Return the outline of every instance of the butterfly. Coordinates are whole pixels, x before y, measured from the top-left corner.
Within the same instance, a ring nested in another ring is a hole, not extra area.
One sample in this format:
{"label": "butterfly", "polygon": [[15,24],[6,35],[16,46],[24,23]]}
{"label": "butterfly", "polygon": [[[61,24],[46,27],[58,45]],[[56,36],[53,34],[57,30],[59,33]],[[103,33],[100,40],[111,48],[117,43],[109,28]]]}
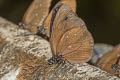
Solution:
{"label": "butterfly", "polygon": [[91,58],[92,57],[94,41],[92,36],[90,32],[87,29],[85,24],[83,20],[79,18],[69,6],[65,5],[60,2],[53,8],[52,13],[52,17],[51,14],[47,17],[51,16],[51,21],[49,25],[50,25],[50,32],[49,30],[50,36],[49,34],[50,38],[50,42],[51,48],[53,55],[53,57],[52,58],[48,60],[49,64],[60,63],[60,64],[65,62],[66,61],[70,62],[71,63],[75,63],[88,62]]}
{"label": "butterfly", "polygon": [[29,7],[25,13],[21,22],[19,23],[20,27],[24,27],[23,28],[28,30],[34,34],[36,34],[38,30],[38,26],[42,26],[43,23],[45,18],[46,18],[49,12],[49,11],[51,0],[43,0],[45,1],[41,0],[34,0]]}
{"label": "butterfly", "polygon": [[112,50],[111,50],[104,55],[99,61],[97,65],[99,65],[97,66],[104,70],[114,75],[116,75],[116,71],[118,76],[119,74],[120,76],[120,56],[119,58],[120,52],[120,45],[118,45]]}
{"label": "butterfly", "polygon": [[108,44],[100,43],[96,43],[94,46],[94,48],[93,55],[90,61],[90,63],[94,64],[95,66],[101,57],[102,59],[102,56],[106,54],[108,52],[113,49],[113,46]]}
{"label": "butterfly", "polygon": [[[50,7],[51,7],[52,0],[34,0],[25,13],[21,22],[19,23],[20,27],[21,27],[28,30],[34,34],[44,34],[48,36],[50,34],[46,33],[47,31],[48,33],[49,29],[48,27],[50,26],[47,26],[43,25],[47,22],[49,22],[51,21],[47,19],[49,18],[47,17],[50,11]],[[72,11],[76,11],[76,0],[70,0],[72,1],[66,0],[61,0],[60,2],[69,6],[74,10]]]}

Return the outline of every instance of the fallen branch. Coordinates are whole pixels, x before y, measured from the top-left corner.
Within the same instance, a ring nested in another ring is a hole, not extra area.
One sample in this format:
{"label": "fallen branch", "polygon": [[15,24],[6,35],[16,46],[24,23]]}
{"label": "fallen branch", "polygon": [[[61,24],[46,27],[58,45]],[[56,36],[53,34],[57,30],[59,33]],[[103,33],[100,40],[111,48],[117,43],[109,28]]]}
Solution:
{"label": "fallen branch", "polygon": [[72,64],[67,63],[64,65],[55,65],[49,66],[47,63],[47,61],[52,55],[50,47],[49,42],[45,40],[39,36],[35,35],[27,35],[31,33],[29,32],[21,29],[16,25],[2,18],[0,18],[0,52],[1,50],[0,57],[0,80],[40,80],[110,80],[118,80],[120,79],[115,76],[112,76],[112,75],[98,68],[93,66],[86,63]]}

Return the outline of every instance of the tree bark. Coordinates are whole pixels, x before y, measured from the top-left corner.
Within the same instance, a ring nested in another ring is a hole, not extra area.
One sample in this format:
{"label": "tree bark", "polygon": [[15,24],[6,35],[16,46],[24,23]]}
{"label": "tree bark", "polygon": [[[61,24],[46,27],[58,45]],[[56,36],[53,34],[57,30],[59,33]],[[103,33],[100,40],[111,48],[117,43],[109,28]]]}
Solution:
{"label": "tree bark", "polygon": [[[58,65],[56,64],[52,65],[48,65],[48,63],[47,61],[52,55],[49,43],[48,41],[36,35],[32,35],[32,34],[26,30],[21,29],[16,25],[2,18],[0,18],[0,80],[110,80],[120,80],[120,79],[98,68],[93,66],[86,63],[80,63],[72,64],[68,63],[61,65],[63,64]],[[31,35],[29,35],[30,33]]]}

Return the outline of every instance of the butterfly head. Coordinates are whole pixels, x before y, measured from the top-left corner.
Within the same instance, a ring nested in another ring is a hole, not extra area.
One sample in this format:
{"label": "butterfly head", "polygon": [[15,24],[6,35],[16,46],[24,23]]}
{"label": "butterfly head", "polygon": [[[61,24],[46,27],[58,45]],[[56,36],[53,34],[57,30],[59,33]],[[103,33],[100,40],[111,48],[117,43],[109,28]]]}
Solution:
{"label": "butterfly head", "polygon": [[62,58],[65,58],[61,55],[57,56],[59,55],[56,55],[54,56],[48,60],[48,64],[50,65],[55,64],[64,64],[65,62],[66,61]]}

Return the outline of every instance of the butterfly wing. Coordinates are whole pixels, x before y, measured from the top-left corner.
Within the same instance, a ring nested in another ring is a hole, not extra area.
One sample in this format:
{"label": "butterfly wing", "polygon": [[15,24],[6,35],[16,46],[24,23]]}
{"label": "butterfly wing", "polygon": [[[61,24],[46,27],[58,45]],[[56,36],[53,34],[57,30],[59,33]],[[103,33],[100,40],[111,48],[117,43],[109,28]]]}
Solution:
{"label": "butterfly wing", "polygon": [[57,51],[59,54],[60,55],[64,55],[65,59],[66,59],[70,62],[76,63],[77,62],[86,62],[90,60],[93,52],[93,39],[91,35],[87,30],[85,26],[80,26],[80,24],[78,25],[73,25],[76,27],[66,32],[65,33],[62,37],[60,41],[59,42],[58,46],[57,47]]}
{"label": "butterfly wing", "polygon": [[[47,30],[45,32],[47,35],[48,37],[50,34],[50,25],[53,12],[55,8],[62,4],[66,5],[72,8],[73,11],[76,12],[76,0],[60,0],[51,11],[49,15],[45,20],[44,22],[44,26],[46,26]],[[64,11],[64,10],[63,9],[63,11]]]}
{"label": "butterfly wing", "polygon": [[51,0],[43,0],[45,1],[41,0],[34,0],[30,6],[25,13],[22,20],[22,24],[26,25],[24,26],[23,27],[34,33],[38,32],[37,31],[37,27],[39,26],[42,26],[43,22],[47,15],[48,15],[51,2]]}
{"label": "butterfly wing", "polygon": [[80,29],[82,28],[75,28],[73,29],[72,29],[64,34],[60,42],[59,41],[58,49],[57,47],[58,52],[62,54],[63,56],[64,54],[65,59],[66,59],[71,62],[86,62],[90,60],[92,55],[93,49],[93,40],[90,33],[86,31],[85,32],[81,32]]}
{"label": "butterfly wing", "polygon": [[61,0],[62,3],[66,5],[71,7],[74,13],[75,11],[76,13],[76,0]]}
{"label": "butterfly wing", "polygon": [[93,39],[91,35],[87,29],[84,23],[81,19],[76,16],[76,15],[69,6],[63,5],[62,6],[59,10],[55,18],[54,25],[53,23],[52,29],[50,41],[52,49],[54,55],[63,55],[65,58],[66,59],[71,62],[86,62],[91,58],[93,49]]}

